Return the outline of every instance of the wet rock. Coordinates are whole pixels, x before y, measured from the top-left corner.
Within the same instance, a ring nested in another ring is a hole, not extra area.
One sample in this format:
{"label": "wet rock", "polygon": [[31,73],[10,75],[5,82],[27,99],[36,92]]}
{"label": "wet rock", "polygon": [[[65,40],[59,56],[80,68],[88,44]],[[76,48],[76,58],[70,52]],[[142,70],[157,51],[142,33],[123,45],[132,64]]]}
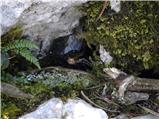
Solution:
{"label": "wet rock", "polygon": [[64,119],[70,118],[71,120],[73,118],[77,119],[81,118],[90,119],[95,118],[99,119],[104,118],[108,118],[107,114],[103,111],[103,110],[92,107],[92,106],[83,100],[79,99],[75,99],[75,100],[70,99],[65,103],[63,103],[61,99],[57,98],[53,98],[48,101],[40,105],[36,110],[21,117],[19,118],[22,119],[45,119],[49,118],[49,119],[53,118]]}
{"label": "wet rock", "polygon": [[87,1],[87,0],[59,0],[26,0],[28,1],[24,0],[19,1],[15,0],[2,0],[2,5],[0,6],[1,10],[1,19],[2,19],[0,23],[2,27],[2,31],[1,33],[2,35],[7,32],[10,28],[14,27],[19,26],[23,29],[23,36],[26,36],[33,41],[34,41],[39,45],[41,49],[35,52],[38,54],[39,51],[42,56],[45,56],[45,51],[47,51],[49,47],[52,40],[59,37],[71,34],[72,33],[72,29],[76,27],[79,23],[79,18],[82,17],[82,14],[76,7]]}

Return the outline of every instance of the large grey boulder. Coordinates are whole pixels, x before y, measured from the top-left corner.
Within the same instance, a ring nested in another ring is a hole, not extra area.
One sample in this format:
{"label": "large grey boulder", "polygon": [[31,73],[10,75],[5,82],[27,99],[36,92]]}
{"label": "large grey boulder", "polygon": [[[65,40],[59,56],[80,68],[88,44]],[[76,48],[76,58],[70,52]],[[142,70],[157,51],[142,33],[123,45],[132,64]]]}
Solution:
{"label": "large grey boulder", "polygon": [[51,99],[48,101],[47,101],[39,106],[36,110],[21,117],[19,118],[22,119],[46,119],[59,118],[59,120],[62,116],[62,111],[63,103],[61,99],[57,98],[53,98]]}
{"label": "large grey boulder", "polygon": [[65,105],[63,107],[63,114],[64,118],[69,119],[89,119],[87,120],[96,119],[107,119],[108,117],[106,113],[101,109],[95,108],[83,100],[79,99],[76,100],[75,98],[75,100],[71,99],[69,99]]}
{"label": "large grey boulder", "polygon": [[1,18],[0,24],[2,29],[1,30],[1,35],[5,34],[8,31],[12,28],[18,26],[22,27],[23,31],[23,36],[26,36],[33,41],[37,43],[37,45],[41,46],[41,49],[42,53],[48,50],[50,44],[53,39],[63,36],[68,35],[72,33],[72,29],[79,25],[79,18],[82,17],[82,13],[77,9],[77,6],[81,5],[81,4],[86,2],[88,0],[19,0],[21,1],[15,0],[1,0],[1,6],[0,4],[1,13],[0,20]]}
{"label": "large grey boulder", "polygon": [[36,110],[32,112],[20,117],[20,119],[51,119],[55,118],[62,119],[107,119],[108,117],[106,113],[102,110],[97,108],[92,107],[92,106],[83,100],[79,99],[70,99],[65,103],[63,103],[61,99],[57,98],[53,98],[48,101],[47,101],[39,106]]}

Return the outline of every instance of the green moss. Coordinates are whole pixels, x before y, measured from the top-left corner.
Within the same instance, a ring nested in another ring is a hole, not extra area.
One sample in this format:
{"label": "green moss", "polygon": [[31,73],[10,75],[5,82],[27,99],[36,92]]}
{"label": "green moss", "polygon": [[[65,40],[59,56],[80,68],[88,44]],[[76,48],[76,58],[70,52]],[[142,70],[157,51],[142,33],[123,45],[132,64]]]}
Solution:
{"label": "green moss", "polygon": [[117,67],[127,72],[132,73],[138,73],[143,70],[148,69],[155,69],[155,71],[158,71],[158,35],[158,2],[154,1],[147,1],[143,2],[139,1],[122,1],[121,4],[121,11],[118,13],[110,13],[109,10],[109,6],[99,20],[97,22],[96,20],[99,15],[103,5],[103,2],[94,2],[84,9],[87,14],[84,24],[86,31],[84,35],[88,43],[93,44],[97,46],[100,44],[104,45],[105,49],[109,51],[114,58],[113,64]]}
{"label": "green moss", "polygon": [[21,27],[19,26],[16,27],[11,29],[5,34],[1,37],[2,43],[3,44],[7,43],[14,40],[20,39],[22,36],[23,31]]}
{"label": "green moss", "polygon": [[7,119],[12,118],[12,119],[16,118],[17,115],[22,112],[20,108],[18,108],[15,104],[11,103],[11,104],[6,105],[2,107],[2,113],[0,114],[2,114],[1,118],[3,119]]}
{"label": "green moss", "polygon": [[50,89],[45,85],[40,83],[36,83],[36,84],[29,85],[25,85],[23,89],[27,92],[33,95],[34,96],[38,96],[40,94],[44,93],[48,93],[49,95]]}

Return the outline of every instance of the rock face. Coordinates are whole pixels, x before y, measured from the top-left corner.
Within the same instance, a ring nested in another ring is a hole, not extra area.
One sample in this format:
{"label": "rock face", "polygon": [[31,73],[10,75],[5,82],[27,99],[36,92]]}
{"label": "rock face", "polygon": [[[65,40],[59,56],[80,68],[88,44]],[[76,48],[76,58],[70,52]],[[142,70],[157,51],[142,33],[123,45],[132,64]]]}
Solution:
{"label": "rock face", "polygon": [[19,118],[22,119],[38,119],[57,118],[61,119],[63,118],[68,119],[66,118],[75,119],[93,119],[102,119],[106,118],[107,120],[108,116],[107,115],[103,110],[95,108],[90,105],[84,101],[80,99],[76,99],[74,100],[70,99],[65,103],[62,102],[61,99],[57,98],[53,98],[39,106],[36,110],[32,112],[21,117]]}
{"label": "rock face", "polygon": [[2,0],[1,3],[2,5],[0,6],[1,10],[1,17],[0,15],[1,20],[0,23],[2,28],[1,32],[1,36],[2,35],[7,32],[10,28],[18,26],[22,27],[23,31],[23,36],[26,36],[33,41],[35,41],[40,47],[41,45],[41,54],[44,54],[44,51],[47,51],[47,49],[53,39],[70,34],[71,32],[72,34],[72,29],[79,25],[79,18],[82,17],[82,13],[77,10],[79,9],[75,8],[88,0],[26,0],[28,1],[24,0],[19,1],[15,0]]}

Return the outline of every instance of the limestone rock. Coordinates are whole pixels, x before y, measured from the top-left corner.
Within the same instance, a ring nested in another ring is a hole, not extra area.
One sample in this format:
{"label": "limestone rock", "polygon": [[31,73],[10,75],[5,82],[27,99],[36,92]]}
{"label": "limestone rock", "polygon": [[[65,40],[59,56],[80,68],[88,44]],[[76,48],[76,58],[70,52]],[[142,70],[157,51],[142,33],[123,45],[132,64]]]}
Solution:
{"label": "limestone rock", "polygon": [[75,100],[69,99],[67,103],[64,106],[63,113],[63,117],[64,115],[66,119],[80,119],[78,118],[83,119],[105,119],[103,118],[107,119],[108,117],[106,113],[101,109],[95,108],[93,107],[89,104],[83,100]]}
{"label": "limestone rock", "polygon": [[[42,56],[43,55],[45,55],[45,50],[46,52],[52,40],[59,37],[71,34],[72,33],[72,29],[79,25],[79,18],[82,17],[82,14],[76,7],[87,1],[88,0],[20,0],[22,1],[14,0],[2,0],[1,3],[0,10],[1,8],[1,13],[0,20],[1,18],[0,24],[2,28],[1,32],[1,36],[2,35],[7,32],[10,28],[14,27],[19,26],[23,29],[23,36],[25,36],[29,39],[35,42],[40,46]],[[35,52],[38,54],[38,51]]]}
{"label": "limestone rock", "polygon": [[19,118],[22,119],[44,119],[51,118],[49,119],[54,118],[63,119],[61,118],[65,119],[70,118],[70,119],[75,118],[77,119],[82,118],[89,119],[96,118],[94,119],[108,118],[107,114],[102,110],[97,108],[95,108],[90,105],[86,102],[80,99],[74,99],[76,100],[69,99],[67,103],[63,104],[62,100],[58,98],[53,98],[48,101],[40,105],[36,110],[21,117]]}
{"label": "limestone rock", "polygon": [[63,101],[62,103],[61,99],[57,98],[53,98],[48,101],[40,105],[36,110],[21,117],[19,118],[22,119],[46,119],[57,118],[61,118],[62,114]]}

